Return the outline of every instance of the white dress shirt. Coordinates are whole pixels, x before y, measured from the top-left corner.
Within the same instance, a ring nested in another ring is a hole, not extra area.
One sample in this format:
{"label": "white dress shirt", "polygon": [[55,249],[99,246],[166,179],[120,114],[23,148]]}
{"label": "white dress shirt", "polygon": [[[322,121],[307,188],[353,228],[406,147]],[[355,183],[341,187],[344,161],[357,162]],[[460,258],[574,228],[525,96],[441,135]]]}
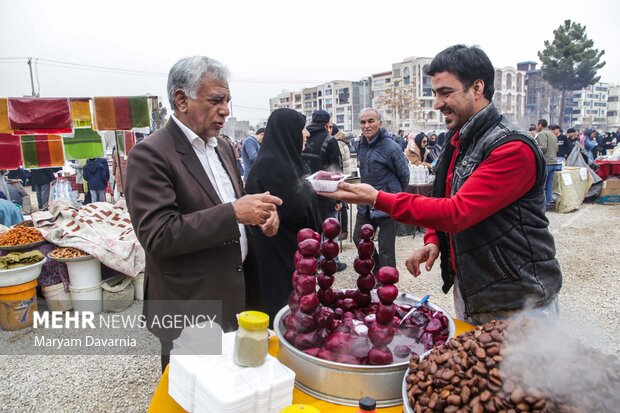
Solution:
{"label": "white dress shirt", "polygon": [[[216,191],[222,203],[234,202],[236,197],[233,185],[215,150],[218,144],[216,137],[208,138],[208,143],[206,143],[195,133],[172,114],[171,117],[180,128],[186,136]],[[248,244],[246,230],[243,224],[239,224],[240,239],[239,237],[242,259],[245,260],[248,252]]]}

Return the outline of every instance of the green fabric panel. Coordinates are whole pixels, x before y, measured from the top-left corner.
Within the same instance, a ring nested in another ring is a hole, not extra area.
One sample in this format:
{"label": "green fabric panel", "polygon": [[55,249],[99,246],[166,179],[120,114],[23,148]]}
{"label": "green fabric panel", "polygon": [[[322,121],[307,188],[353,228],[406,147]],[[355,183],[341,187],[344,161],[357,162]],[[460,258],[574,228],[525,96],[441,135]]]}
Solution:
{"label": "green fabric panel", "polygon": [[125,153],[125,149],[124,132],[122,131],[115,131],[115,138],[117,149],[120,153]]}
{"label": "green fabric panel", "polygon": [[132,128],[146,127],[150,126],[150,118],[148,108],[148,101],[147,97],[141,96],[136,96],[132,97],[129,97],[129,104],[132,122]]}
{"label": "green fabric panel", "polygon": [[39,167],[38,154],[34,135],[22,135],[21,138],[21,142],[24,164],[24,168],[35,168]]}
{"label": "green fabric panel", "polygon": [[104,150],[101,136],[96,132],[89,128],[75,129],[74,138],[68,137],[63,137],[63,144],[65,151],[66,159],[81,159],[98,158],[104,156]]}

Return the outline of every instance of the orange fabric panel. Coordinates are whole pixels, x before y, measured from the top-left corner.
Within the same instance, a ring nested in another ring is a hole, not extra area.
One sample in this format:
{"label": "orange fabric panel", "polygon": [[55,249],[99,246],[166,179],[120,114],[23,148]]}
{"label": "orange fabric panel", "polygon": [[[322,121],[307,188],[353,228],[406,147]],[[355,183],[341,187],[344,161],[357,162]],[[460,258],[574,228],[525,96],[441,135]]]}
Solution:
{"label": "orange fabric panel", "polygon": [[114,98],[112,97],[94,97],[95,125],[95,130],[116,130],[116,126],[117,122],[116,118]]}

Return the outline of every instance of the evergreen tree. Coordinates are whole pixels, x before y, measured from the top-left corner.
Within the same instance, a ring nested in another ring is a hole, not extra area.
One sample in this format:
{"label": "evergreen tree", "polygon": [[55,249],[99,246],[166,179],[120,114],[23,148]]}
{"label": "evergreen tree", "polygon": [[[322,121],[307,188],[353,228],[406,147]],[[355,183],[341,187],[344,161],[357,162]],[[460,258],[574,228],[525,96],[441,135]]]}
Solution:
{"label": "evergreen tree", "polygon": [[561,92],[559,125],[562,125],[564,115],[565,97],[566,91],[572,91],[582,89],[599,81],[601,76],[596,76],[598,70],[606,64],[600,61],[605,52],[593,48],[594,42],[586,36],[586,27],[566,19],[563,24],[554,31],[554,42],[544,41],[545,49],[538,52],[538,56],[542,63],[543,78]]}

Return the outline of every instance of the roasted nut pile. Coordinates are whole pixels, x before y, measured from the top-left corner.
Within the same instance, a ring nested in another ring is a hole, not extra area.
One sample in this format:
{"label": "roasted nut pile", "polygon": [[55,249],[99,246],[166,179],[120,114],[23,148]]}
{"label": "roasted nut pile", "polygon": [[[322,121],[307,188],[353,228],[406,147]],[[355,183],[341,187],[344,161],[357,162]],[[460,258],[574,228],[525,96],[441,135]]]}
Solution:
{"label": "roasted nut pile", "polygon": [[[493,321],[477,328],[473,331],[463,334],[432,350],[428,357],[421,361],[418,355],[414,355],[409,363],[408,388],[408,402],[415,412],[444,412],[451,413],[472,412],[476,413],[489,412],[504,412],[508,413],[525,412],[615,412],[620,401],[620,374],[618,370],[620,365],[616,357],[604,355],[593,350],[589,350],[588,364],[578,366],[582,374],[576,374],[575,381],[586,375],[588,369],[594,368],[606,375],[604,386],[597,385],[582,385],[578,394],[578,406],[568,401],[552,397],[549,390],[533,388],[524,383],[521,377],[506,377],[500,369],[501,362],[507,355],[507,350],[503,345],[509,323],[505,321]],[[536,360],[536,369],[543,369],[549,366],[544,360]]]}
{"label": "roasted nut pile", "polygon": [[20,226],[16,226],[0,235],[0,246],[15,246],[39,242],[44,240],[41,234],[36,228]]}
{"label": "roasted nut pile", "polygon": [[80,250],[72,247],[63,247],[52,250],[49,254],[50,258],[65,259],[77,258],[90,255]]}

